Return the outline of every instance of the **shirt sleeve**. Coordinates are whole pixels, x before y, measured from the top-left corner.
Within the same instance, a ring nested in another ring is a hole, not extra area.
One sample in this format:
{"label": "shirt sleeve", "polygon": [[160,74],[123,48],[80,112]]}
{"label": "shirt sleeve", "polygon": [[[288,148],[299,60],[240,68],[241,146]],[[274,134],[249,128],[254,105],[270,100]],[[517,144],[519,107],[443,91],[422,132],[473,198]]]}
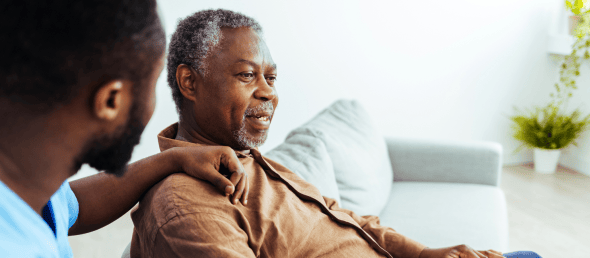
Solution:
{"label": "shirt sleeve", "polygon": [[413,258],[418,258],[421,252],[426,246],[415,241],[397,232],[391,228],[381,225],[378,216],[360,216],[349,210],[340,208],[335,200],[327,197],[323,197],[327,206],[330,210],[342,212],[347,214],[355,220],[365,232],[366,232],[382,247],[394,257]]}
{"label": "shirt sleeve", "polygon": [[237,222],[217,215],[205,213],[192,213],[174,217],[165,224],[159,229],[154,241],[153,252],[153,257],[236,257],[251,258],[256,257],[252,250],[248,244],[248,236],[239,226]]}
{"label": "shirt sleeve", "polygon": [[68,229],[72,227],[76,221],[79,213],[79,204],[76,197],[74,193],[71,189],[69,184],[70,183],[66,181],[64,184],[66,198],[67,202],[68,212]]}

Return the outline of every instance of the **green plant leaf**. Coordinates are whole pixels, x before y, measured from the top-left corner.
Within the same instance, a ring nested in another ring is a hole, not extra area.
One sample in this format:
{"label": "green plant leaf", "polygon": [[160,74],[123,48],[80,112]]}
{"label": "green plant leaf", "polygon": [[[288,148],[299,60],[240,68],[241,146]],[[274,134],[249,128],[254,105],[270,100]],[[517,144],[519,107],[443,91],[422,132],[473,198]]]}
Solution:
{"label": "green plant leaf", "polygon": [[590,123],[590,114],[583,119],[579,119],[580,114],[579,109],[568,115],[561,112],[558,106],[552,103],[542,108],[537,107],[532,111],[530,111],[525,114],[516,108],[517,115],[510,117],[513,122],[512,126],[513,132],[513,137],[524,144],[516,150],[520,150],[523,147],[534,147],[548,149],[559,149],[565,147],[572,142],[585,130],[587,130]]}

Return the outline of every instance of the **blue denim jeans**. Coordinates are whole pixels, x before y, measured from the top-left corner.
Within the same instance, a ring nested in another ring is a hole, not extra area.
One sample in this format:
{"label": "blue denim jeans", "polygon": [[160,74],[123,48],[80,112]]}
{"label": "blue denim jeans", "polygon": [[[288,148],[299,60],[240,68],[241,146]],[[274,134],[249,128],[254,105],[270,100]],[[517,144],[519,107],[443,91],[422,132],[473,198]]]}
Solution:
{"label": "blue denim jeans", "polygon": [[537,253],[529,251],[515,251],[517,252],[505,253],[503,255],[504,257],[511,258],[543,258],[537,254]]}

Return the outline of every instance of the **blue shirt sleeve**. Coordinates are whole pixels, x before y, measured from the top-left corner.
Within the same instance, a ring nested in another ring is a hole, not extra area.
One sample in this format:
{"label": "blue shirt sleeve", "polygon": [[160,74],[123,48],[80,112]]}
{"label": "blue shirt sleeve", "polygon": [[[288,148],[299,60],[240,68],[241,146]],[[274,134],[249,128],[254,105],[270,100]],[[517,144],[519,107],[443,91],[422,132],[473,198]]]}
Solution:
{"label": "blue shirt sleeve", "polygon": [[69,220],[68,229],[71,228],[76,221],[79,213],[79,204],[75,195],[73,191],[72,191],[68,182],[65,182],[65,190],[67,201],[68,212],[69,216]]}

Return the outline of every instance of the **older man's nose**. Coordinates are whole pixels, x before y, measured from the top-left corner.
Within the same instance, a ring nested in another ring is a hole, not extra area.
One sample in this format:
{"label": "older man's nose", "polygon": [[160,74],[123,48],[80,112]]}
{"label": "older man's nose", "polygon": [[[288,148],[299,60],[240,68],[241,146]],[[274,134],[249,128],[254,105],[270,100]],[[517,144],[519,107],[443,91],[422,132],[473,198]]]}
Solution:
{"label": "older man's nose", "polygon": [[259,84],[257,89],[254,93],[254,97],[258,99],[260,99],[264,101],[268,101],[272,100],[277,97],[276,96],[276,91],[275,87],[271,86],[267,83],[266,79],[261,79],[258,84]]}

